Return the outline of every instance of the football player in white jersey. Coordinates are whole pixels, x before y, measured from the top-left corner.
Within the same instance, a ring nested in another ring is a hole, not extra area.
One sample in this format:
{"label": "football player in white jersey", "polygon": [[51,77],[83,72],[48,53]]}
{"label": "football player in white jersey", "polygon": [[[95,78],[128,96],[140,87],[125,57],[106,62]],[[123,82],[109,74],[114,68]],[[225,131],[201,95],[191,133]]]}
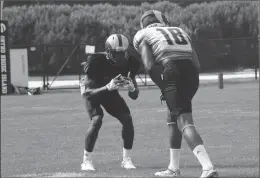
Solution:
{"label": "football player in white jersey", "polygon": [[[170,27],[167,19],[161,12],[154,10],[149,10],[142,15],[140,23],[142,30],[138,31],[134,38],[133,43],[136,50],[141,54],[142,60],[146,70],[155,84],[159,87],[162,93],[161,99],[165,100],[169,111],[168,114],[167,125],[169,126],[170,138],[170,161],[168,169],[154,173],[158,176],[164,177],[168,176],[173,177],[181,175],[180,174],[179,164],[182,138],[183,135],[188,145],[202,166],[202,173],[199,177],[218,177],[218,174],[213,165],[206,151],[202,140],[194,125],[192,114],[192,99],[196,93],[199,86],[199,74],[200,66],[197,55],[191,44],[191,39],[185,31],[178,27]],[[162,74],[163,78],[161,78],[161,74],[158,70],[154,70],[156,65],[161,65],[163,68]]]}

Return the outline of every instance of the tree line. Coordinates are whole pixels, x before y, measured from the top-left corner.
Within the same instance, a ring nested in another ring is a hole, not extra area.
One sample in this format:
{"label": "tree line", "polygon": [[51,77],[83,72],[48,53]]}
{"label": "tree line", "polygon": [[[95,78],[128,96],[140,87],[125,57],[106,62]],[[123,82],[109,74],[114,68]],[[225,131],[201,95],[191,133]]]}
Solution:
{"label": "tree line", "polygon": [[[3,14],[5,20],[8,20],[9,25],[10,45],[28,45],[51,44],[82,44],[95,45],[98,50],[102,51],[104,47],[103,43],[110,34],[117,33],[124,34],[129,40],[132,46],[132,40],[135,34],[140,28],[140,21],[141,14],[147,10],[154,9],[163,12],[168,18],[172,26],[178,26],[184,29],[191,36],[201,61],[203,70],[208,70],[225,67],[232,68],[240,66],[245,67],[255,65],[257,60],[258,49],[257,36],[259,32],[258,25],[258,6],[257,2],[251,1],[222,1],[206,3],[194,3],[184,7],[172,2],[162,1],[163,2],[151,3],[146,2],[139,5],[112,5],[107,3],[103,4],[87,5],[69,5],[65,4],[59,5],[52,4],[48,5],[13,6],[4,8]],[[232,38],[239,38],[235,40],[227,40]]]}

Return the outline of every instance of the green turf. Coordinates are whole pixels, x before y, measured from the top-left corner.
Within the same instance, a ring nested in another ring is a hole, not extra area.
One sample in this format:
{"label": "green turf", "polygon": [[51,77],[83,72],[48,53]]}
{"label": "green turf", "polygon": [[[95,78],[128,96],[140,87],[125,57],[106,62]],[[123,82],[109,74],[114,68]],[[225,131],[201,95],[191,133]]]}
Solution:
{"label": "green turf", "polygon": [[[129,104],[133,115],[135,128],[135,137],[133,153],[133,160],[137,167],[133,172],[120,168],[122,150],[121,127],[117,120],[105,114],[104,120],[94,152],[93,159],[98,171],[94,173],[83,172],[79,170],[83,154],[84,135],[90,121],[85,113],[83,103],[79,94],[75,92],[49,93],[36,96],[8,96],[2,97],[1,116],[1,173],[2,177],[13,176],[35,176],[70,177],[74,176],[81,177],[111,177],[117,176],[152,177],[156,171],[166,167],[169,161],[168,142],[168,132],[166,122],[166,105],[161,105],[159,99],[159,91],[155,89],[142,89],[138,101],[129,100],[125,91],[120,92]],[[247,83],[225,85],[225,90],[220,90],[215,86],[202,87],[194,98],[193,107],[196,126],[204,141],[211,158],[219,171],[221,177],[257,177],[259,172],[259,83]],[[181,155],[181,172],[184,177],[199,177],[201,168],[191,151],[189,150],[184,140]]]}

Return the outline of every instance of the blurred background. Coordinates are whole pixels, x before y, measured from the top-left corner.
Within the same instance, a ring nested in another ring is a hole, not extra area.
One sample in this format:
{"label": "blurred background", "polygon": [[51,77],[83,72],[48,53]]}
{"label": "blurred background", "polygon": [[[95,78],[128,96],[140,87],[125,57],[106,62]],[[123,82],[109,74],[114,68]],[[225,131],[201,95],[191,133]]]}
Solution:
{"label": "blurred background", "polygon": [[[10,49],[15,48],[28,48],[29,76],[47,76],[82,75],[80,64],[86,58],[85,49],[85,45],[90,45],[95,46],[96,52],[104,51],[104,43],[107,37],[114,33],[120,33],[128,37],[131,44],[129,54],[138,58],[140,57],[133,48],[132,41],[135,34],[140,29],[139,20],[142,13],[147,10],[154,9],[161,11],[167,16],[172,26],[178,26],[184,29],[191,37],[201,63],[202,73],[226,71],[231,72],[258,68],[259,62],[259,47],[258,10],[259,2],[246,0],[244,1],[218,1],[188,0],[161,1],[149,0],[145,2],[141,0],[108,0],[60,1],[49,0],[45,1],[4,1],[2,20],[8,20],[9,30],[9,39]],[[139,70],[139,74],[145,74],[143,67]]]}

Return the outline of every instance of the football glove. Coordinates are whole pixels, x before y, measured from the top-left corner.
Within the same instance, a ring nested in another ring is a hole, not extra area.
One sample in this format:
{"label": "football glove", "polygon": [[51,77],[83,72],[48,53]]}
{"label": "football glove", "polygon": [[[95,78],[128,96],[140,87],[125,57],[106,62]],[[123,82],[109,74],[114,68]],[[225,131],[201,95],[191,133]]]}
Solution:
{"label": "football glove", "polygon": [[128,91],[133,92],[136,90],[132,80],[130,77],[127,77],[126,80],[126,86],[128,90]]}
{"label": "football glove", "polygon": [[83,77],[80,81],[80,90],[82,97],[85,93],[86,89],[85,81]]}
{"label": "football glove", "polygon": [[106,86],[106,87],[109,91],[118,90],[120,86],[124,85],[125,81],[124,79],[123,81],[121,74],[119,74],[119,75],[112,79]]}
{"label": "football glove", "polygon": [[161,105],[163,101],[166,101],[165,96],[164,98],[163,94],[160,95]]}

